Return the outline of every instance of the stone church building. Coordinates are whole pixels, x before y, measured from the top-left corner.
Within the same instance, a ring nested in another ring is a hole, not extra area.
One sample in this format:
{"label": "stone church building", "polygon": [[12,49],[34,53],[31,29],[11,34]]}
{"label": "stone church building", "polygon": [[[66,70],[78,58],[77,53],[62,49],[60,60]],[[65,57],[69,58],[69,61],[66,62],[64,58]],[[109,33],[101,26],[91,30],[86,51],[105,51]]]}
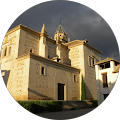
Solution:
{"label": "stone church building", "polygon": [[89,45],[87,40],[77,40],[71,41],[67,38],[67,34],[63,28],[60,23],[54,35],[54,39],[49,37],[45,27],[44,23],[41,32],[37,32],[23,25],[19,25],[12,29],[7,32],[4,39],[1,50],[1,70],[3,78],[8,89],[12,96],[17,100],[81,100],[81,81],[83,76],[84,81],[86,98],[89,99],[97,99],[97,91],[94,64],[101,60],[101,54],[103,53],[90,45]]}

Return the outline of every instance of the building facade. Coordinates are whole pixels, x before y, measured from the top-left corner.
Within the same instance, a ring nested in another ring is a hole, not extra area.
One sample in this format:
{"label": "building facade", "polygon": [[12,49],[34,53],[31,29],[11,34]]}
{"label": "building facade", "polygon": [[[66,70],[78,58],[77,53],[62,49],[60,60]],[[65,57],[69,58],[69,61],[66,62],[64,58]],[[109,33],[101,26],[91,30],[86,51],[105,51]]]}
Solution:
{"label": "building facade", "polygon": [[44,23],[41,32],[37,32],[23,25],[19,25],[12,29],[8,31],[3,42],[1,50],[1,69],[4,81],[9,91],[13,97],[17,100],[81,100],[81,93],[82,95],[81,86],[81,80],[83,76],[85,86],[86,98],[89,99],[97,99],[95,72],[94,63],[95,63],[101,60],[101,54],[103,53],[90,45],[89,45],[87,40],[75,40],[70,42],[67,38],[67,34],[63,28],[60,23],[54,35],[54,39],[50,38],[47,33]]}
{"label": "building facade", "polygon": [[106,98],[110,93],[113,88],[117,78],[119,70],[119,67],[120,61],[115,60],[111,58],[107,58],[104,60],[100,61],[95,64],[96,75],[97,87],[98,105],[99,104],[101,104]]}

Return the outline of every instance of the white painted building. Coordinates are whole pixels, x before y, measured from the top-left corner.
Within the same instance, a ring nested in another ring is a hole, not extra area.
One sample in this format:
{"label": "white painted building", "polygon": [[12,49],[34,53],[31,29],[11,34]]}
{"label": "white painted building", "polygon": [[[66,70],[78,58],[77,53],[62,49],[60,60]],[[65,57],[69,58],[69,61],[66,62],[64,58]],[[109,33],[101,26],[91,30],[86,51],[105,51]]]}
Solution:
{"label": "white painted building", "polygon": [[119,70],[119,67],[120,61],[115,60],[111,58],[108,58],[103,60],[99,62],[98,61],[95,65],[96,77],[97,86],[97,90],[98,104],[101,104],[106,98],[110,93],[112,89],[113,88],[117,78]]}

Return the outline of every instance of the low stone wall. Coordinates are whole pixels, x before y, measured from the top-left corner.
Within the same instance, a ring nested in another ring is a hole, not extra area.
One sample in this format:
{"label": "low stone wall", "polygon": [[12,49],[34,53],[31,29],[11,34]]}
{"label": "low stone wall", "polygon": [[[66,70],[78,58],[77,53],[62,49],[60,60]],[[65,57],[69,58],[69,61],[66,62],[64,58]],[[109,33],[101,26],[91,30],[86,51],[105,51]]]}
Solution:
{"label": "low stone wall", "polygon": [[82,109],[90,108],[97,107],[98,103],[97,105],[97,101],[93,100],[85,100],[83,101],[62,101],[62,110],[69,110]]}

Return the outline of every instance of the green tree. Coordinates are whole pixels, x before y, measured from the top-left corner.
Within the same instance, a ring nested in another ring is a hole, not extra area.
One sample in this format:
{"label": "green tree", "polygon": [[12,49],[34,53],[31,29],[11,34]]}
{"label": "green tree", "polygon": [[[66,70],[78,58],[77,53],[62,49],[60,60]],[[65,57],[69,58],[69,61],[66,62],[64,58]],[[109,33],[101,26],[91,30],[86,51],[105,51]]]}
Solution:
{"label": "green tree", "polygon": [[81,100],[86,100],[85,91],[84,83],[83,79],[83,75],[82,75],[81,88]]}

